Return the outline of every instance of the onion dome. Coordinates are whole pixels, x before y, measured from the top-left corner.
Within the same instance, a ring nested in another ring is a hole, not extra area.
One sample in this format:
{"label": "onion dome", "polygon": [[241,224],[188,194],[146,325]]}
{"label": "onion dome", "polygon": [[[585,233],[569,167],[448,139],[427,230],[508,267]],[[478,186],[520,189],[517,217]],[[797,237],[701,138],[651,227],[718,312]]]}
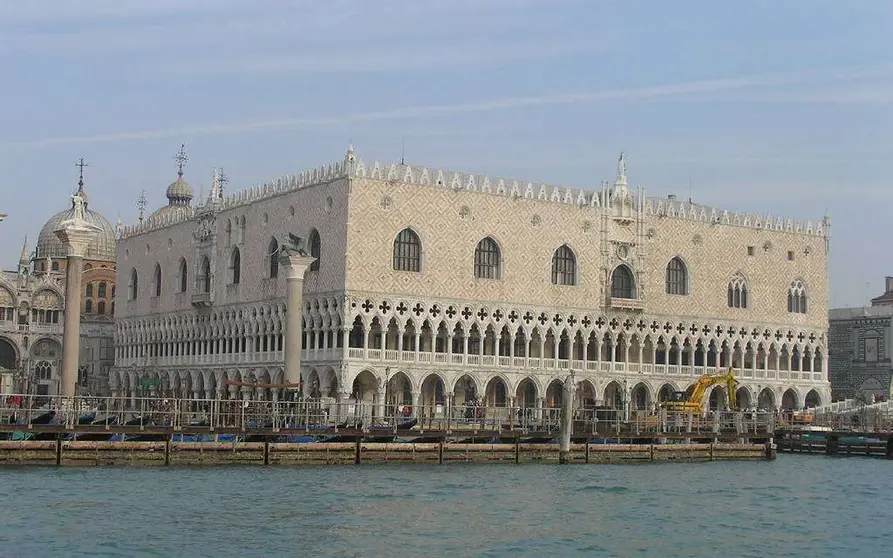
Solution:
{"label": "onion dome", "polygon": [[176,180],[169,185],[166,191],[166,196],[168,200],[168,205],[158,209],[149,216],[150,220],[159,218],[168,215],[187,214],[191,212],[190,203],[194,196],[193,190],[183,177],[183,169],[188,159],[184,143],[174,160],[178,163],[178,175]]}
{"label": "onion dome", "polygon": [[177,180],[171,183],[167,188],[166,195],[169,201],[169,205],[173,206],[175,205],[188,206],[194,196],[192,188],[189,185],[183,178],[182,170],[179,171]]}

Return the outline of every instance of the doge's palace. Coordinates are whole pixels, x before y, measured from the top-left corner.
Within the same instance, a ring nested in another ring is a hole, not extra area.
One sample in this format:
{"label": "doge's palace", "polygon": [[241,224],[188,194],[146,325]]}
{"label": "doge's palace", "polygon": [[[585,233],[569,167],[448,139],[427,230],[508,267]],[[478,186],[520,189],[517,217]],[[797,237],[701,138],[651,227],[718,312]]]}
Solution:
{"label": "doge's palace", "polygon": [[[613,180],[585,188],[560,187],[403,164],[364,164],[350,147],[342,160],[224,196],[221,176],[215,171],[209,198],[195,204],[182,170],[167,190],[168,204],[139,224],[118,231],[117,350],[110,386],[118,395],[167,394],[184,397],[274,399],[283,395],[276,385],[285,382],[286,298],[286,277],[278,253],[289,232],[299,237],[314,260],[303,276],[301,388],[305,396],[368,402],[378,413],[382,404],[461,405],[473,399],[489,406],[553,407],[560,399],[560,383],[572,370],[578,383],[578,404],[645,409],[693,384],[699,376],[733,366],[740,381],[736,397],[743,408],[800,408],[830,402],[827,368],[827,262],[830,218],[809,222],[774,216],[737,213],[673,199],[646,197],[643,188],[628,185],[626,156],[618,158]],[[717,386],[708,397],[711,406],[722,406],[726,394]]]}

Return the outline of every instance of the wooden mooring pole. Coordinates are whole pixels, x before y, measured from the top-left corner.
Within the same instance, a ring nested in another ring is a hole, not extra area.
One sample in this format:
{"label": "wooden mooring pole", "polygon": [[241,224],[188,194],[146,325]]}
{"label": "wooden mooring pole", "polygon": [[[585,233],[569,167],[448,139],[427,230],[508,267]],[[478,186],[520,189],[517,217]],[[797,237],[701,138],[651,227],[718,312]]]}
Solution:
{"label": "wooden mooring pole", "polygon": [[573,370],[570,377],[565,380],[563,387],[562,410],[560,422],[559,464],[570,464],[570,452],[572,428],[573,423],[572,419],[573,411],[574,388],[575,384]]}

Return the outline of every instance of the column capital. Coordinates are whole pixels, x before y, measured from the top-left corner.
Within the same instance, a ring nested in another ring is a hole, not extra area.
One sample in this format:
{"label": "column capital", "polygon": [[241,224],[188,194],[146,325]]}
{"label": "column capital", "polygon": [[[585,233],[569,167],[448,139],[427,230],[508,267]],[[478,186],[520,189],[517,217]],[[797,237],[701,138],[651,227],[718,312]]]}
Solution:
{"label": "column capital", "polygon": [[287,271],[287,280],[303,279],[306,270],[316,259],[315,257],[300,253],[282,253],[278,256],[281,265],[285,267]]}
{"label": "column capital", "polygon": [[84,257],[87,248],[96,235],[101,229],[85,221],[80,221],[76,219],[70,219],[62,222],[61,227],[53,232],[66,248],[67,256],[72,257]]}

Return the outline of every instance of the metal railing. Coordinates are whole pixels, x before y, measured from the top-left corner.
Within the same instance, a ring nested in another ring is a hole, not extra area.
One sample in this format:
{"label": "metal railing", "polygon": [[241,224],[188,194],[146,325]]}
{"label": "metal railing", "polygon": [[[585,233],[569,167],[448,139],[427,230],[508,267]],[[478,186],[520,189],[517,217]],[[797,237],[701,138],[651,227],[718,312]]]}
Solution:
{"label": "metal railing", "polygon": [[[0,422],[9,429],[10,425],[27,429],[42,425],[63,427],[69,429],[140,429],[151,428],[229,430],[306,430],[359,429],[371,435],[404,432],[448,431],[459,435],[478,431],[539,433],[545,436],[557,435],[562,409],[551,408],[468,405],[428,405],[416,407],[349,400],[341,403],[328,399],[303,398],[291,401],[270,401],[241,399],[184,399],[161,397],[76,397],[21,395],[9,395],[0,399]],[[576,408],[573,417],[574,434],[611,437],[655,433],[678,434],[756,434],[772,432],[776,425],[776,413],[736,412],[708,412],[700,415],[670,414],[665,411],[627,411],[605,408]]]}

